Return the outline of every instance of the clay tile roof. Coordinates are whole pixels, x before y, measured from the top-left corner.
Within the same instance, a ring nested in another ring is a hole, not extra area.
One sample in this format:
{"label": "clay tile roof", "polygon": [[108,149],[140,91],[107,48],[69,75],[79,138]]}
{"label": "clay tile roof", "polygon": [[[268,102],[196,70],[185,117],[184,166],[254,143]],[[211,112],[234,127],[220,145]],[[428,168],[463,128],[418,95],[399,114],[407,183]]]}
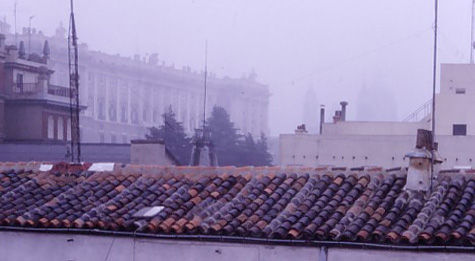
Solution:
{"label": "clay tile roof", "polygon": [[[475,246],[475,177],[471,174],[441,175],[430,194],[404,190],[405,180],[405,170],[385,172],[377,168],[344,170],[281,168],[276,167],[260,168],[247,167],[243,168],[228,167],[218,168],[190,167],[146,167],[134,165],[123,166],[111,172],[91,172],[87,170],[89,165],[75,166],[64,163],[55,164],[50,171],[38,171],[39,163],[0,163],[0,224],[4,228],[24,227],[93,229],[118,231],[183,235],[215,235],[256,237],[263,239],[278,239],[364,242],[394,244],[459,246]],[[160,207],[158,212],[151,215],[140,215],[155,206]]]}

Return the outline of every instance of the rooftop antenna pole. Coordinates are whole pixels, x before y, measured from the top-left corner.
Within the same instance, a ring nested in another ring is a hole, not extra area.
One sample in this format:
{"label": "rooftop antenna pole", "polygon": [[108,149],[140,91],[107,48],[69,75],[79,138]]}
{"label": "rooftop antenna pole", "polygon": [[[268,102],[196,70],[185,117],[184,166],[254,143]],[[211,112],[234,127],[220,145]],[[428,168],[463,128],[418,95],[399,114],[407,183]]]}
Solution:
{"label": "rooftop antenna pole", "polygon": [[15,39],[15,46],[17,46],[17,1],[15,1],[14,6],[14,23]]}
{"label": "rooftop antenna pole", "polygon": [[432,127],[431,125],[432,131],[432,145],[431,170],[430,187],[432,192],[432,187],[434,172],[435,152],[434,154],[436,136],[435,111],[435,105],[436,87],[437,65],[437,44],[438,22],[438,0],[435,0],[434,13],[435,17],[434,18],[434,33],[433,66],[432,99],[432,117],[431,121]]}
{"label": "rooftop antenna pole", "polygon": [[206,39],[205,46],[205,61],[204,80],[204,93],[203,112],[203,139],[205,135],[204,133],[205,131],[206,119],[206,109],[207,91],[207,62],[208,44]]}
{"label": "rooftop antenna pole", "polygon": [[470,51],[470,63],[473,64],[474,62],[474,57],[473,52],[475,47],[474,38],[475,19],[475,0],[473,0],[472,3],[472,9],[471,26],[471,34]]}
{"label": "rooftop antenna pole", "polygon": [[78,55],[77,38],[76,31],[74,14],[73,9],[73,0],[70,0],[70,8],[71,8],[69,29],[68,38],[68,52],[69,66],[70,88],[70,107],[71,129],[71,162],[79,164],[80,162],[81,155],[80,144],[79,114],[79,83],[78,60]]}

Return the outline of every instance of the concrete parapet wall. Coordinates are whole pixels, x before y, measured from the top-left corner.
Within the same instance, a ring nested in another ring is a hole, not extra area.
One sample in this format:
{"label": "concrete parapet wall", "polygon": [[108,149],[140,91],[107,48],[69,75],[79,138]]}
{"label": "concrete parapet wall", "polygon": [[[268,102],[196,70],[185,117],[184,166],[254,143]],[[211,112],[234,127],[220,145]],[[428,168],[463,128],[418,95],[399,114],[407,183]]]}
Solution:
{"label": "concrete parapet wall", "polygon": [[76,260],[88,260],[92,261],[99,260],[134,260],[138,261],[155,260],[203,260],[207,261],[216,260],[253,260],[257,261],[284,260],[310,260],[314,261],[353,260],[371,261],[384,260],[429,260],[433,261],[458,260],[473,260],[475,255],[471,253],[404,251],[339,248],[329,248],[324,251],[318,246],[293,246],[212,242],[142,238],[111,236],[103,236],[70,234],[0,231],[0,251],[3,260],[7,261],[14,260],[49,260],[53,261]]}

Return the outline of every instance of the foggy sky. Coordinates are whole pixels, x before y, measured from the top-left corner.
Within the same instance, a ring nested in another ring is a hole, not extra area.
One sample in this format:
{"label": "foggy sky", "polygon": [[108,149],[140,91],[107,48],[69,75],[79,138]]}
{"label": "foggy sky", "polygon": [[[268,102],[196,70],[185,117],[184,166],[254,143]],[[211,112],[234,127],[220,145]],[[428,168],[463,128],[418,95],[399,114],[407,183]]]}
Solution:
{"label": "foggy sky", "polygon": [[[204,60],[204,42],[208,40],[208,69],[220,76],[240,77],[255,70],[260,82],[269,85],[272,95],[270,101],[270,130],[272,135],[291,132],[303,121],[303,104],[306,91],[313,87],[318,103],[326,104],[328,121],[341,100],[349,101],[347,119],[352,120],[400,120],[431,98],[433,37],[433,1],[425,0],[332,0],[285,0],[240,1],[232,0],[209,1],[177,0],[161,1],[139,0],[76,0],[75,7],[79,40],[88,44],[89,48],[123,56],[144,55],[157,52],[161,60],[180,68],[184,65],[189,65],[195,70],[202,71]],[[439,63],[469,62],[471,0],[439,0]],[[34,15],[32,26],[51,36],[61,21],[67,28],[69,12],[69,0],[18,0],[18,32],[28,25],[28,17]],[[6,16],[7,21],[13,26],[13,12],[14,0],[1,0],[0,5],[0,17]],[[319,112],[315,110],[315,121],[318,121]]]}

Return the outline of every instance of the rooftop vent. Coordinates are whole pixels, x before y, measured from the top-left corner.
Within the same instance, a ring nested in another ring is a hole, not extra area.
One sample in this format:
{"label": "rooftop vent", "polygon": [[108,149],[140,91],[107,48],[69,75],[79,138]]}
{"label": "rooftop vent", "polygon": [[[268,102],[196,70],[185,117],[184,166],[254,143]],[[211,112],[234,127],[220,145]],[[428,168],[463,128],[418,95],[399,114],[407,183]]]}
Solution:
{"label": "rooftop vent", "polygon": [[162,210],[164,209],[164,206],[154,206],[150,207],[145,207],[136,212],[133,216],[133,217],[140,218],[148,218],[152,217],[156,215]]}
{"label": "rooftop vent", "polygon": [[88,171],[100,172],[109,171],[113,171],[114,169],[114,163],[110,162],[96,162],[98,163],[94,163],[89,167]]}

